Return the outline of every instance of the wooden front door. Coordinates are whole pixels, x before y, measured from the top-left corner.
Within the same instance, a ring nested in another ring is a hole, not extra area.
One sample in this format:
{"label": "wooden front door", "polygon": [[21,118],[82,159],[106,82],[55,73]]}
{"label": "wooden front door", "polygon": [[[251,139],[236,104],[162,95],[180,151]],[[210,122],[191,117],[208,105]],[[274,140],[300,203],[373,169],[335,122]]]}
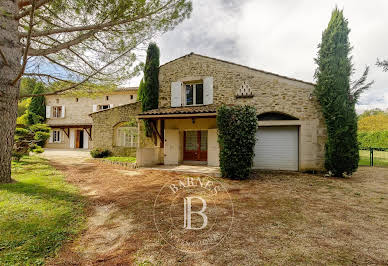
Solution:
{"label": "wooden front door", "polygon": [[183,160],[190,161],[207,161],[207,138],[208,132],[206,131],[185,131],[184,134],[184,145]]}
{"label": "wooden front door", "polygon": [[76,133],[76,148],[83,148],[83,130],[77,130]]}

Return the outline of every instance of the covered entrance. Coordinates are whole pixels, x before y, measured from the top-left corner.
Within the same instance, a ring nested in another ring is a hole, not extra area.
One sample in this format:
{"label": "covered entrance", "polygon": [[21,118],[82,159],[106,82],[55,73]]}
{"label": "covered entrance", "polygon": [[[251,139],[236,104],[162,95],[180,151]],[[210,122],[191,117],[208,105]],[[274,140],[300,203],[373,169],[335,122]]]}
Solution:
{"label": "covered entrance", "polygon": [[205,106],[185,107],[163,108],[148,111],[138,115],[138,119],[148,120],[154,132],[152,137],[140,142],[137,152],[137,163],[141,166],[147,166],[161,164],[166,166],[187,165],[203,165],[219,167],[219,147],[217,139],[216,106],[212,105]]}
{"label": "covered entrance", "polygon": [[203,131],[184,131],[183,160],[186,161],[207,161],[207,157],[208,135],[208,131],[201,130]]}

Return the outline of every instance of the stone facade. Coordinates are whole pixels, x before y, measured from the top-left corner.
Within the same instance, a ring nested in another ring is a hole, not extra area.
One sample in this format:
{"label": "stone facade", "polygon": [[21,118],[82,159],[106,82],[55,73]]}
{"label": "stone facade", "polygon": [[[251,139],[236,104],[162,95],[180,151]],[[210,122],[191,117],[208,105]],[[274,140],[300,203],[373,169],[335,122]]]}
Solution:
{"label": "stone facade", "polygon": [[[61,138],[59,142],[48,141],[45,146],[47,148],[66,149],[71,148],[77,148],[75,144],[77,131],[84,130],[84,142],[83,149],[91,149],[94,147],[93,138],[89,137],[90,128],[85,131],[84,125],[92,126],[93,121],[89,114],[96,111],[96,108],[101,105],[110,105],[110,107],[114,107],[130,103],[135,103],[137,100],[137,88],[123,88],[116,91],[108,92],[104,94],[88,96],[89,97],[84,96],[50,95],[45,97],[46,105],[46,117],[48,111],[51,118],[47,118],[47,124],[54,130],[59,130],[61,133]],[[64,113],[63,117],[53,117],[53,106],[61,106]],[[69,133],[68,135],[64,133]]]}
{"label": "stone facade", "polygon": [[[160,87],[159,108],[167,107],[171,107],[171,83],[179,81],[202,80],[209,75],[214,78],[213,89],[213,100],[214,104],[226,104],[251,105],[255,107],[258,115],[267,112],[277,112],[289,115],[299,119],[292,122],[270,121],[272,122],[259,122],[259,126],[274,126],[279,124],[286,123],[299,126],[299,139],[300,145],[299,152],[300,170],[305,170],[322,169],[324,160],[324,147],[326,136],[326,129],[323,117],[318,103],[312,94],[314,88],[314,84],[301,81],[262,71],[216,59],[194,54],[191,54],[170,62],[160,67],[159,81]],[[242,86],[249,87],[253,97],[236,97]]]}
{"label": "stone facade", "polygon": [[130,90],[126,91],[110,92],[101,96],[79,97],[77,102],[77,97],[72,97],[64,95],[54,95],[46,96],[46,106],[65,106],[65,116],[62,118],[53,118],[51,115],[51,118],[47,119],[47,125],[57,125],[92,124],[92,120],[89,114],[93,112],[93,105],[106,105],[113,104],[113,107],[125,104],[131,103],[135,103],[137,100],[137,90]]}
{"label": "stone facade", "polygon": [[121,147],[117,146],[115,142],[116,138],[116,131],[117,127],[124,123],[128,122],[135,123],[137,128],[139,126],[135,116],[141,112],[141,107],[140,103],[133,103],[124,105],[114,108],[97,112],[90,114],[90,117],[93,122],[92,134],[93,140],[93,148],[101,148],[111,150],[115,155],[130,156],[136,156],[136,148]]}

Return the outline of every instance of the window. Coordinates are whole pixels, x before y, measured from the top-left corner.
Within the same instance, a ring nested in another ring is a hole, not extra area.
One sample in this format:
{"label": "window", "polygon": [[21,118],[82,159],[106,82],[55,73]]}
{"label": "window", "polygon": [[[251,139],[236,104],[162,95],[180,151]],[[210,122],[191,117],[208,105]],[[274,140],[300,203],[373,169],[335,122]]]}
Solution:
{"label": "window", "polygon": [[76,100],[77,103],[79,100],[79,98],[74,99]]}
{"label": "window", "polygon": [[138,137],[137,130],[139,130],[135,127],[131,127],[124,126],[117,128],[116,137],[116,146],[127,147],[137,147]]}
{"label": "window", "polygon": [[203,96],[203,84],[186,84],[185,87],[185,105],[202,105],[204,101]]}
{"label": "window", "polygon": [[108,105],[99,105],[98,108],[99,112],[101,110],[105,110],[110,108],[110,107],[109,103]]}
{"label": "window", "polygon": [[133,100],[134,96],[133,98],[133,95],[130,95],[130,99]]}
{"label": "window", "polygon": [[106,100],[108,101],[109,100],[109,96],[106,96]]}
{"label": "window", "polygon": [[54,106],[53,109],[53,116],[54,118],[58,118],[62,117],[62,106]]}
{"label": "window", "polygon": [[53,142],[61,142],[61,132],[58,130],[53,130]]}

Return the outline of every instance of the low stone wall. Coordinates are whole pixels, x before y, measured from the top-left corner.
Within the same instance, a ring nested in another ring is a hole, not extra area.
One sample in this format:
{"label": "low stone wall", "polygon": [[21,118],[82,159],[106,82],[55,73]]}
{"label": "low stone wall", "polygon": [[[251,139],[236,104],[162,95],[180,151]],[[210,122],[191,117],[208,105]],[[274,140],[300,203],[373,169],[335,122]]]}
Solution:
{"label": "low stone wall", "polygon": [[99,159],[100,162],[103,163],[114,165],[117,165],[132,169],[134,169],[138,168],[136,163],[124,162],[113,161],[105,159]]}

